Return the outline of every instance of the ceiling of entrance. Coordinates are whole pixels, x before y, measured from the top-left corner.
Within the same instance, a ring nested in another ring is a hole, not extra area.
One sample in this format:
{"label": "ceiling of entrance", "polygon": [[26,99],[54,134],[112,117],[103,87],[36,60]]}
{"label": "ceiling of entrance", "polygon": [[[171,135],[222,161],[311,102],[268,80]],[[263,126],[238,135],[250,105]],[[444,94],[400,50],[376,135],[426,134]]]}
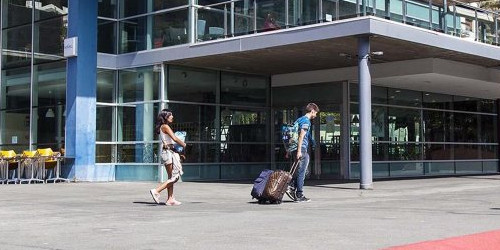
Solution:
{"label": "ceiling of entrance", "polygon": [[[263,49],[207,56],[170,61],[169,64],[174,64],[205,68],[217,69],[266,75],[270,75],[335,68],[341,68],[357,65],[357,37],[344,37],[339,38],[307,42]],[[482,57],[447,50],[420,44],[379,36],[371,36],[371,51],[383,51],[383,56],[373,56],[372,64],[426,58],[438,58],[478,65],[486,67],[500,67],[500,62]]]}

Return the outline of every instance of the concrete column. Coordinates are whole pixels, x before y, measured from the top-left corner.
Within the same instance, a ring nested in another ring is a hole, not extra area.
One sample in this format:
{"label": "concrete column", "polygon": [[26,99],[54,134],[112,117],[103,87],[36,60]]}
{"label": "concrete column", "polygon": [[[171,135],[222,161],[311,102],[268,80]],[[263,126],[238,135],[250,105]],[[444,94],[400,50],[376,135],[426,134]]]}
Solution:
{"label": "concrete column", "polygon": [[358,38],[358,69],[359,91],[360,130],[360,189],[373,189],[372,170],[372,147],[371,134],[372,136],[371,125],[372,121],[371,114],[371,79],[369,63],[370,51],[370,41],[368,36]]}
{"label": "concrete column", "polygon": [[66,157],[75,159],[71,161],[71,170],[68,176],[77,180],[86,181],[96,180],[95,155],[96,111],[97,46],[97,1],[79,0],[69,0],[68,31],[68,37],[78,37],[78,56],[67,59],[66,120]]}

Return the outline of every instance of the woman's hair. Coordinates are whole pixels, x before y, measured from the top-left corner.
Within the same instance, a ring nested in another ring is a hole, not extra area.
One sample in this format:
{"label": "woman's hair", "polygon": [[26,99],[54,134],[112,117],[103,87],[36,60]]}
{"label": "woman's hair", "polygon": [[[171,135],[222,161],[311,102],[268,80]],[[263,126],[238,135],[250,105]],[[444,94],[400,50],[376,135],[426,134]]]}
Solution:
{"label": "woman's hair", "polygon": [[167,124],[168,122],[167,120],[169,116],[170,116],[173,114],[171,110],[169,109],[164,109],[160,111],[160,112],[157,116],[155,128],[155,132],[158,134],[160,134],[160,129],[163,124]]}

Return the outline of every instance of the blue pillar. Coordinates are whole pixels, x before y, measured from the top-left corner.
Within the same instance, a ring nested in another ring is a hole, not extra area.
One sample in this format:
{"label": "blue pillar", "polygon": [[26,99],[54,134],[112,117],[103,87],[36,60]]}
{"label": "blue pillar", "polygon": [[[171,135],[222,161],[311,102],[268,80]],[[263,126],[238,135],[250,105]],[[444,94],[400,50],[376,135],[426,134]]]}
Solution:
{"label": "blue pillar", "polygon": [[370,41],[368,36],[358,38],[358,67],[359,89],[359,100],[360,122],[360,189],[373,189],[372,170],[372,143],[371,138],[372,134],[371,123],[372,125],[371,110],[371,78],[369,65],[370,51]]}
{"label": "blue pillar", "polygon": [[89,0],[69,0],[68,31],[68,37],[78,37],[78,56],[74,57],[68,58],[67,63],[66,116],[66,157],[73,158],[71,167],[70,178],[83,181],[90,181],[95,180],[95,157],[96,113],[97,52],[97,1]]}

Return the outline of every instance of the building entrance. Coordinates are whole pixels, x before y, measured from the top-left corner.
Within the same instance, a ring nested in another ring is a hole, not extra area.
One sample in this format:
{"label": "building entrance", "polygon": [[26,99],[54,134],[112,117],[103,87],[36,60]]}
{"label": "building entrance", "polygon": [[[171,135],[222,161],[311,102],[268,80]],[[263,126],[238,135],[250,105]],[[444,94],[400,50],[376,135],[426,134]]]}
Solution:
{"label": "building entrance", "polygon": [[289,166],[290,158],[287,158],[281,139],[281,129],[284,124],[291,124],[299,117],[305,114],[305,107],[307,103],[314,102],[319,106],[320,112],[316,118],[312,122],[312,137],[315,141],[315,146],[309,148],[310,156],[311,160],[309,166],[308,177],[317,179],[322,178],[342,178],[342,170],[341,157],[343,150],[342,142],[341,138],[342,134],[342,83],[322,83],[318,84],[299,85],[273,88],[274,131],[275,152],[274,162],[277,168],[286,170]]}

